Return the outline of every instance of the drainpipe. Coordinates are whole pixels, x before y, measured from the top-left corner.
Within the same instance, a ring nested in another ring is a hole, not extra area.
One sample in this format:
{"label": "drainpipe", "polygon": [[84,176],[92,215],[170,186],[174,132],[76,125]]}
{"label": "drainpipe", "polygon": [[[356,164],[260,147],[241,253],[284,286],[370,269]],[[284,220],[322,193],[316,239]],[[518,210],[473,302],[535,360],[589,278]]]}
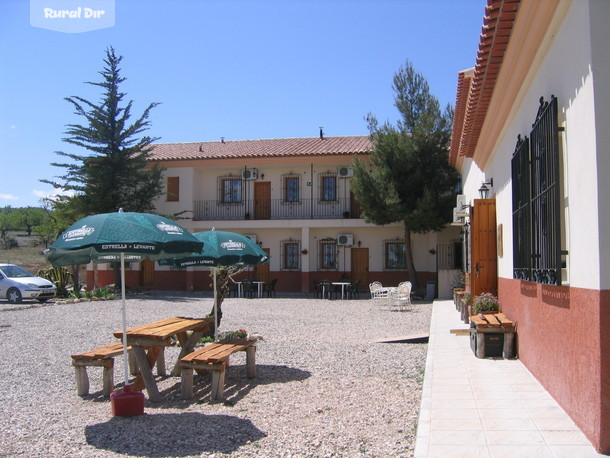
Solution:
{"label": "drainpipe", "polygon": [[313,182],[314,180],[313,175],[314,171],[313,167],[314,167],[312,162],[310,165],[310,178],[311,182],[310,197],[310,218],[313,219],[314,197],[314,186]]}

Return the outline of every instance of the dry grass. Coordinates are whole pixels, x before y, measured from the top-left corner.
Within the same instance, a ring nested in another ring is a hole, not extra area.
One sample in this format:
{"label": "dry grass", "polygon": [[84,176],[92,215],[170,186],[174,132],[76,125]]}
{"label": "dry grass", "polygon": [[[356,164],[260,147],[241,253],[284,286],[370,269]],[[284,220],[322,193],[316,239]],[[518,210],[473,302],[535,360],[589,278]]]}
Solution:
{"label": "dry grass", "polygon": [[0,249],[0,263],[7,263],[16,264],[35,274],[38,270],[50,266],[41,252],[45,249],[45,245],[40,243],[39,237],[31,236],[21,233],[9,233],[9,236],[17,241],[19,247],[10,249]]}

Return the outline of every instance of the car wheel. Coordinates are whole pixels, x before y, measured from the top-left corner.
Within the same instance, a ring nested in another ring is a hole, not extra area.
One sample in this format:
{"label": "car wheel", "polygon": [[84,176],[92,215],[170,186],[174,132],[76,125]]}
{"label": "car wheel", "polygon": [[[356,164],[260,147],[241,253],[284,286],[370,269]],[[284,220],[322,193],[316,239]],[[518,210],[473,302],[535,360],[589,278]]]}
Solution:
{"label": "car wheel", "polygon": [[16,288],[10,288],[7,293],[7,298],[10,303],[20,303],[22,300],[22,295],[20,291]]}

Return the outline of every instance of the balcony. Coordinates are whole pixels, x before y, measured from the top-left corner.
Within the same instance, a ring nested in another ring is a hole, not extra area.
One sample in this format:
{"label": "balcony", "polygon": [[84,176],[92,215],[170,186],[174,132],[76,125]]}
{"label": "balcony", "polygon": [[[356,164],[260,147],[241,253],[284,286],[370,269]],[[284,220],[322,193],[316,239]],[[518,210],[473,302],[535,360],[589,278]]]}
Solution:
{"label": "balcony", "polygon": [[193,201],[193,219],[197,221],[206,220],[242,220],[255,219],[260,220],[279,219],[329,219],[360,218],[360,206],[353,198],[340,198],[333,201],[322,201],[318,199],[302,199],[297,202],[288,202],[282,199],[255,199],[234,203],[226,203],[215,200]]}

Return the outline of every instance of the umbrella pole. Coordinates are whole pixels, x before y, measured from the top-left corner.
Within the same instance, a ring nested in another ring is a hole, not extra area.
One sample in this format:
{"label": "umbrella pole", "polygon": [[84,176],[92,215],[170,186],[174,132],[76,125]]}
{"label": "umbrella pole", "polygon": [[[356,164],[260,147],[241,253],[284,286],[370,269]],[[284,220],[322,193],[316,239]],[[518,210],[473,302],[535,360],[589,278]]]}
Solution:
{"label": "umbrella pole", "polygon": [[214,331],[214,342],[218,341],[218,328],[217,307],[217,279],[216,275],[217,273],[215,268],[214,270],[213,282],[214,292],[214,324],[215,322]]}
{"label": "umbrella pole", "polygon": [[123,335],[122,337],[123,347],[124,370],[125,386],[129,385],[128,355],[127,350],[127,340],[126,333],[127,325],[125,291],[125,267],[124,254],[123,252],[120,253],[121,267],[121,284],[122,306]]}

